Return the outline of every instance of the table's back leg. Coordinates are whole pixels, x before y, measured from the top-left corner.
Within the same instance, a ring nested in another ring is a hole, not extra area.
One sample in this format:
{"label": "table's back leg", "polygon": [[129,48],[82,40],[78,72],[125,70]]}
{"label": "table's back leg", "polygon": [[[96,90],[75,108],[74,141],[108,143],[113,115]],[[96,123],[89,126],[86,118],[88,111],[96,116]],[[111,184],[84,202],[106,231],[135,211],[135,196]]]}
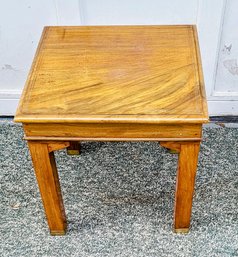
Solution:
{"label": "table's back leg", "polygon": [[177,172],[176,190],[175,197],[174,221],[174,226],[175,232],[180,233],[186,233],[189,231],[192,206],[193,195],[197,166],[200,142],[188,142],[186,143],[182,143],[181,146],[179,156]]}
{"label": "table's back leg", "polygon": [[80,143],[76,141],[71,141],[69,147],[67,147],[67,154],[70,155],[79,155],[80,153]]}
{"label": "table's back leg", "polygon": [[[62,235],[66,233],[67,224],[66,223],[66,218],[60,187],[58,175],[55,160],[53,150],[51,152],[52,144],[48,144],[43,142],[32,141],[28,141],[28,143],[33,163],[34,168],[40,191],[47,218],[50,231],[52,235]],[[58,143],[56,146],[58,147]]]}

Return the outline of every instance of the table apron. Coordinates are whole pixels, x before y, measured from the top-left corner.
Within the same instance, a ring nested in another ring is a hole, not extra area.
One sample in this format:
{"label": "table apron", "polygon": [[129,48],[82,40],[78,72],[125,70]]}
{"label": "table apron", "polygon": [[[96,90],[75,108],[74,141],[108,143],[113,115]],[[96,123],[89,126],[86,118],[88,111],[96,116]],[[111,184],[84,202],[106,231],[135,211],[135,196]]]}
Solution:
{"label": "table apron", "polygon": [[162,124],[152,124],[110,123],[84,123],[70,124],[52,123],[48,124],[42,123],[32,123],[30,124],[23,124],[25,135],[25,139],[30,140],[48,140],[81,141],[85,140],[94,141],[168,141],[166,140],[175,141],[192,141],[201,140],[202,136],[202,128],[201,124],[168,124],[170,125]]}

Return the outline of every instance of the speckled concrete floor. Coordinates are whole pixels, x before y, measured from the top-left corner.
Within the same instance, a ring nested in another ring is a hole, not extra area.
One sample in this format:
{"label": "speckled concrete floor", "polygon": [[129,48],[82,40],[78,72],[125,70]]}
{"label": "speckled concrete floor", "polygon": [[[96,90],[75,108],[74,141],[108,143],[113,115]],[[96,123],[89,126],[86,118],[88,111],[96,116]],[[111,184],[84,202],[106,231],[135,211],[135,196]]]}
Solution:
{"label": "speckled concrete floor", "polygon": [[179,235],[172,233],[172,223],[177,155],[171,155],[156,142],[134,143],[104,143],[86,142],[82,144],[82,154],[78,156],[67,156],[64,151],[57,152],[56,157],[69,225],[68,234],[63,237],[53,237],[49,234],[29,154],[25,143],[22,139],[23,134],[21,126],[15,124],[10,120],[0,120],[0,256],[32,256],[121,256],[125,257],[156,256],[222,256],[238,256],[238,128],[230,128],[214,126],[204,129],[204,140],[201,147],[190,233],[186,235]]}

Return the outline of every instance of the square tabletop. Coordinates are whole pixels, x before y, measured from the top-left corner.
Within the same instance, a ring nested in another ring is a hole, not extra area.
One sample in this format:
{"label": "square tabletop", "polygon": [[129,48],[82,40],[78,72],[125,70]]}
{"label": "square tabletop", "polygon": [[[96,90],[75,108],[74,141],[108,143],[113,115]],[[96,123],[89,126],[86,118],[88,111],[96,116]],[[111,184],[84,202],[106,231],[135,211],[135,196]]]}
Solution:
{"label": "square tabletop", "polygon": [[45,27],[21,98],[15,118],[15,122],[32,123],[54,123],[105,122],[172,123],[203,123],[208,121],[207,107],[197,36],[196,27],[191,25],[183,25],[179,26],[101,26]]}

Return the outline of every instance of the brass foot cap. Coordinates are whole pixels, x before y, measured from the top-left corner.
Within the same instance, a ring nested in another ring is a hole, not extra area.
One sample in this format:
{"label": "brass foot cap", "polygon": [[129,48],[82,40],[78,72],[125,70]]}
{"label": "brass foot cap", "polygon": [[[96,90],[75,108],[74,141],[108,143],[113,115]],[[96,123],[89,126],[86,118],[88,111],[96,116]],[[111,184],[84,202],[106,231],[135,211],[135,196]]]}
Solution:
{"label": "brass foot cap", "polygon": [[71,149],[67,150],[67,154],[70,155],[79,155],[80,153],[80,151],[78,150],[69,150]]}
{"label": "brass foot cap", "polygon": [[169,149],[169,152],[172,154],[177,154],[180,153],[176,150],[173,150]]}
{"label": "brass foot cap", "polygon": [[189,228],[177,228],[179,229],[174,229],[174,231],[175,233],[186,234],[189,232]]}
{"label": "brass foot cap", "polygon": [[61,230],[63,231],[50,231],[50,234],[53,236],[62,236],[66,234],[66,230]]}

